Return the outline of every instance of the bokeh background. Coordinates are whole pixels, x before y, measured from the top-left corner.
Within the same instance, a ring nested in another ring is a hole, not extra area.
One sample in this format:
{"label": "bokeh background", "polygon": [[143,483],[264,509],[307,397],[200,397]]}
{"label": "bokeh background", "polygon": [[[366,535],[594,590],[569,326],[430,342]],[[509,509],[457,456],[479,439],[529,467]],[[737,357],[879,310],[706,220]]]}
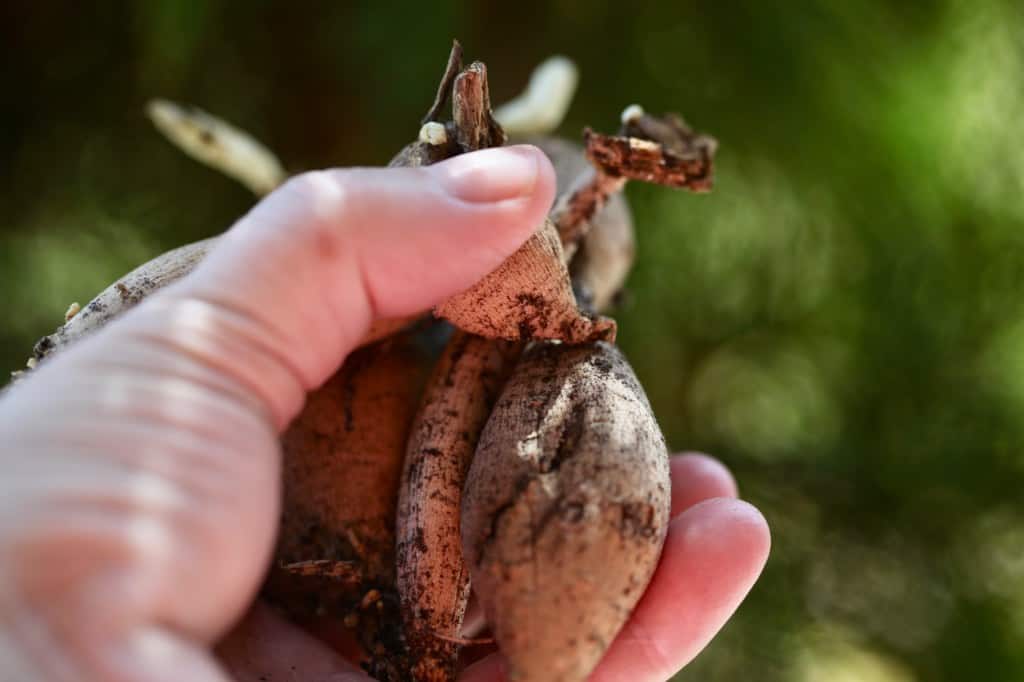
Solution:
{"label": "bokeh background", "polygon": [[562,133],[575,138],[584,124],[612,129],[623,106],[636,101],[655,111],[676,110],[721,141],[715,192],[696,197],[638,185],[628,188],[639,228],[639,260],[620,319],[621,341],[645,384],[673,448],[713,451],[733,467],[745,496],[762,508],[774,530],[774,548],[763,578],[724,632],[678,680],[869,681],[1024,680],[1024,235],[1024,8],[1013,0],[634,2],[579,0],[516,3],[209,1],[17,3],[0,4],[0,297],[0,367],[19,368],[36,338],[53,330],[71,301],[83,302],[131,267],[170,247],[220,232],[253,203],[245,189],[184,157],[150,128],[142,107],[154,95],[197,104],[257,134],[295,170],[331,165],[382,164],[417,131],[453,37],[489,65],[496,102],[516,94],[537,62],[555,52],[574,57],[582,72],[581,88]]}

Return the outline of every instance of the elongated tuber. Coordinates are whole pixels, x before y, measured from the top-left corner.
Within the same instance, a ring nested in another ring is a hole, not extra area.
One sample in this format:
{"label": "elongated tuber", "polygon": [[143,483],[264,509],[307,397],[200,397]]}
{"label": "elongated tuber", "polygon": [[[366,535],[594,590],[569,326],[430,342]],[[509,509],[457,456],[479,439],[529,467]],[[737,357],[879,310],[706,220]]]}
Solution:
{"label": "elongated tuber", "polygon": [[[131,271],[106,289],[85,305],[66,317],[66,322],[52,334],[42,338],[33,347],[33,360],[40,361],[100,328],[153,293],[175,282],[192,272],[219,239],[215,237],[188,244],[164,253]],[[415,321],[416,315],[399,318],[384,318],[375,320],[357,345],[364,346],[391,335]]]}
{"label": "elongated tuber", "polygon": [[502,387],[505,377],[520,349],[520,344],[498,342],[457,331],[446,347],[431,376],[409,438],[398,508],[397,581],[408,649],[413,661],[412,677],[419,682],[442,682],[454,679],[460,630],[469,595],[469,575],[463,564],[459,535],[459,518],[463,485],[479,436]]}

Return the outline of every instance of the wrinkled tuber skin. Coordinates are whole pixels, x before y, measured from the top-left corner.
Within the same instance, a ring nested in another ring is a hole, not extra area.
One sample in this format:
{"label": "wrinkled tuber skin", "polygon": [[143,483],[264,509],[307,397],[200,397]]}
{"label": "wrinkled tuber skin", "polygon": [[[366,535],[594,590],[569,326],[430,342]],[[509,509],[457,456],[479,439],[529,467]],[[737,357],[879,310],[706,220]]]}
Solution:
{"label": "wrinkled tuber skin", "polygon": [[548,219],[543,226],[521,247],[493,271],[467,290],[438,305],[434,312],[459,328],[487,338],[513,340],[556,339],[571,344],[585,343],[597,339],[614,340],[615,322],[608,318],[594,318],[581,313],[576,304],[557,229]]}
{"label": "wrinkled tuber skin", "polygon": [[[607,202],[589,220],[589,227],[585,228],[578,249],[570,261],[570,271],[574,288],[582,308],[585,303],[593,310],[603,313],[611,308],[623,287],[635,261],[636,243],[632,214],[623,193],[615,193],[608,197]],[[573,190],[590,181],[596,170],[586,161],[583,146],[560,138],[544,137],[526,140],[543,150],[554,166],[557,180],[557,196],[553,215],[566,203]]]}
{"label": "wrinkled tuber skin", "polygon": [[[274,574],[266,587],[269,595],[294,615],[357,616],[360,638],[368,652],[397,640],[398,617],[394,595],[395,545],[395,511],[406,443],[430,361],[404,334],[351,353],[340,370],[320,388],[308,395],[304,409],[283,435],[283,508]],[[359,606],[373,589],[381,596],[381,607],[362,611]]]}
{"label": "wrinkled tuber skin", "polygon": [[601,342],[584,346],[538,343],[527,350],[514,370],[483,431],[464,489],[460,534],[474,589],[483,604],[500,649],[508,661],[510,680],[584,681],[631,613],[655,570],[666,534],[670,507],[670,484],[666,445],[643,391],[628,363],[614,346]]}
{"label": "wrinkled tuber skin", "polygon": [[398,508],[397,584],[405,627],[406,642],[412,661],[412,679],[425,682],[443,682],[455,679],[459,635],[469,595],[469,576],[462,559],[459,530],[462,487],[478,439],[507,374],[521,348],[519,344],[491,340],[456,331],[434,369],[409,436]]}

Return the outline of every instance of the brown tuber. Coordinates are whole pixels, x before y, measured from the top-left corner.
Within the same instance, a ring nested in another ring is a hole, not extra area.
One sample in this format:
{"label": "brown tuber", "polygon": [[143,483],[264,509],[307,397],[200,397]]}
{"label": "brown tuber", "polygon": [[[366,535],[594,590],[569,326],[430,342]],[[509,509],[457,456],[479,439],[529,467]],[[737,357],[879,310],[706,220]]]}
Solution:
{"label": "brown tuber", "polygon": [[501,651],[508,661],[510,680],[584,681],[631,613],[657,566],[669,519],[670,485],[666,446],[642,388],[623,356],[614,346],[601,342],[577,347],[540,342],[527,350],[510,378],[485,427],[469,473],[463,498],[461,537],[474,589],[483,605]]}
{"label": "brown tuber", "polygon": [[[283,505],[280,532],[267,594],[295,617],[306,618],[323,615],[358,625],[356,635],[368,657],[368,663],[381,675],[403,660],[401,646],[395,646],[399,626],[395,604],[395,514],[406,443],[430,360],[407,333],[353,352],[330,380],[308,396],[305,408],[282,436]],[[380,602],[382,606],[367,610],[366,601]]]}

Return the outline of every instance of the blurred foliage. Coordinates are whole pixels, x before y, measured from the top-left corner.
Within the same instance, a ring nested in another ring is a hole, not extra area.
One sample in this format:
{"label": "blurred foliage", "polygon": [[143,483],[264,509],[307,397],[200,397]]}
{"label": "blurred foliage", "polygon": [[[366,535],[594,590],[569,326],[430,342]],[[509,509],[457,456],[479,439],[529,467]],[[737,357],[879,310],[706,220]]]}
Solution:
{"label": "blurred foliage", "polygon": [[0,330],[0,357],[8,368],[21,366],[34,340],[55,327],[70,301],[83,301],[148,256],[224,229],[253,202],[244,189],[187,159],[150,129],[141,108],[152,95],[195,103],[253,132],[294,168],[381,163],[416,133],[452,36],[489,65],[497,102],[519,91],[534,63],[557,51],[579,61],[582,86],[563,132],[575,137],[584,124],[612,128],[623,105],[638,101],[653,111],[676,110],[721,141],[716,190],[703,197],[638,186],[629,189],[640,229],[640,255],[619,332],[675,448],[713,451],[733,467],[745,496],[763,509],[774,530],[774,550],[762,580],[723,633],[678,679],[896,682],[1024,678],[1024,359],[1024,155],[1016,151],[1024,123],[1024,9],[1016,0],[851,0],[621,3],[605,0],[498,3],[287,3],[280,0],[154,1],[143,3],[5,3],[0,9],[0,65],[7,95],[0,111],[0,284],[9,311]]}

